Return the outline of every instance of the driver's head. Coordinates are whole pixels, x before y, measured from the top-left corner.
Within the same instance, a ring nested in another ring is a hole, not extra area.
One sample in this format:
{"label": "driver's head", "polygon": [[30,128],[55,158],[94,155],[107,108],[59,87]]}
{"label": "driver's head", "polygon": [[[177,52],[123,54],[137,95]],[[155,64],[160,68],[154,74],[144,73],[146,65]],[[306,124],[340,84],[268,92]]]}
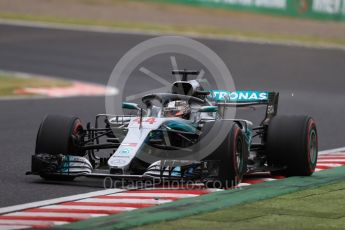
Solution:
{"label": "driver's head", "polygon": [[169,102],[165,108],[163,110],[165,118],[166,117],[178,117],[186,119],[190,119],[189,118],[191,111],[190,104],[189,106],[188,102],[179,100],[180,101],[175,101]]}

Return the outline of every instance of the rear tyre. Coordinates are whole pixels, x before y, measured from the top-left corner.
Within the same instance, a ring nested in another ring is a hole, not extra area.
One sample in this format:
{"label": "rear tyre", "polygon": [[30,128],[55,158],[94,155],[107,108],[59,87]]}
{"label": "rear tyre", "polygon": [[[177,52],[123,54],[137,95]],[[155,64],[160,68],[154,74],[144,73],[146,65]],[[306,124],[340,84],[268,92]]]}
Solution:
{"label": "rear tyre", "polygon": [[[247,170],[248,146],[243,135],[242,131],[238,125],[234,123],[225,138],[221,144],[207,159],[208,160],[218,162],[218,177],[216,180],[212,181],[206,183],[207,187],[220,188],[230,188],[235,186],[240,183],[243,177]],[[223,121],[217,121],[213,123],[213,127],[217,129],[217,126],[221,126]]]}
{"label": "rear tyre", "polygon": [[[83,127],[79,118],[75,117],[71,117],[59,115],[47,115],[41,124],[37,134],[35,154],[42,154],[59,155],[57,154],[67,155],[84,156],[86,152],[79,148],[83,138]],[[76,176],[47,174],[46,173],[40,175],[43,179],[47,180],[62,181],[71,181],[75,179]]]}
{"label": "rear tyre", "polygon": [[284,168],[278,171],[270,172],[274,175],[280,174],[286,176],[311,176],[315,170],[318,154],[318,138],[315,120],[308,116],[278,116],[273,118],[269,125],[267,133],[267,142],[266,144],[269,163],[271,165]]}

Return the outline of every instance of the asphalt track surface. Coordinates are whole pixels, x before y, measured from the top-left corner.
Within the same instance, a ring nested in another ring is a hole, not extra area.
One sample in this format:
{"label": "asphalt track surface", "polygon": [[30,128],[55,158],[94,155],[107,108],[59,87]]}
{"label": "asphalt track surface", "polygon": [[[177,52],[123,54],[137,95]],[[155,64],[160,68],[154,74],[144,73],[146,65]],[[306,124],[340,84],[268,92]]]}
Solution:
{"label": "asphalt track surface", "polygon": [[[344,127],[345,99],[344,89],[345,85],[345,52],[340,50],[317,49],[265,44],[258,44],[217,40],[200,39],[201,42],[209,47],[219,55],[231,70],[237,89],[275,90],[281,92],[279,114],[310,114],[317,120],[319,135],[319,142],[321,150],[345,146],[345,140],[343,134]],[[85,32],[0,25],[0,69],[56,76],[64,78],[106,84],[112,70],[119,59],[131,48],[141,42],[153,36],[146,35]],[[30,169],[30,157],[34,150],[36,134],[39,124],[44,115],[51,113],[69,114],[81,117],[83,121],[93,120],[95,114],[105,112],[104,97],[77,97],[75,98],[27,100],[0,100],[0,152],[1,156],[0,175],[0,207],[98,190],[103,187],[102,180],[80,179],[70,183],[58,183],[44,182],[38,178],[25,176],[24,173]],[[165,76],[171,81],[169,74],[171,67],[159,59],[150,61],[150,70]],[[151,85],[143,76],[136,76],[132,82],[134,92]],[[185,68],[196,68],[195,64],[186,62],[181,66]],[[254,115],[247,116],[254,119]]]}

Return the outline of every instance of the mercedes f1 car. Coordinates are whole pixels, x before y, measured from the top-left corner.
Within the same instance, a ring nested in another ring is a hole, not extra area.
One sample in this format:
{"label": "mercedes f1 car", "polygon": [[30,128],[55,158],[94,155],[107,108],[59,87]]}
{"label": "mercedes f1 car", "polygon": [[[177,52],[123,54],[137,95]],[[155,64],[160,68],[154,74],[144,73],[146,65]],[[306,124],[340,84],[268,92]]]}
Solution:
{"label": "mercedes f1 car", "polygon": [[[35,153],[32,157],[31,170],[28,174],[38,175],[45,179],[56,180],[72,180],[76,177],[108,177],[116,179],[137,180],[146,180],[157,179],[201,182],[214,187],[225,187],[234,186],[240,182],[244,175],[259,172],[268,172],[288,176],[310,176],[314,172],[317,161],[318,149],[318,139],[315,121],[309,116],[294,115],[290,116],[277,115],[279,92],[245,91],[205,90],[197,80],[188,80],[189,76],[197,75],[198,71],[176,70],[172,73],[182,75],[182,81],[173,82],[171,92],[151,94],[142,97],[142,107],[135,103],[123,102],[124,109],[133,111],[135,115],[98,114],[93,127],[89,121],[85,127],[79,118],[59,115],[49,115],[45,117],[38,130]],[[265,117],[256,128],[251,121],[240,119],[225,119],[224,112],[227,108],[265,106]],[[102,151],[107,151],[109,156],[99,156]]]}

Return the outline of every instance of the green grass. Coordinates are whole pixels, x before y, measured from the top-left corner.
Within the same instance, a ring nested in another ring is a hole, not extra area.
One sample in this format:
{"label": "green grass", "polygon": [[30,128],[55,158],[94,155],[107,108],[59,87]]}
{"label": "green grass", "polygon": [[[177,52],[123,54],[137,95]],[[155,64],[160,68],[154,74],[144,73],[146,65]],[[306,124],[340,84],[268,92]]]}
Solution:
{"label": "green grass", "polygon": [[20,75],[8,73],[0,73],[0,96],[16,96],[21,95],[20,93],[16,93],[16,91],[25,88],[54,87],[62,87],[71,85],[71,83],[66,81],[47,78],[37,77],[24,75]]}
{"label": "green grass", "polygon": [[265,230],[270,229],[344,229],[345,223],[345,181],[338,183],[313,189],[309,189],[275,198],[244,205],[235,206],[231,208],[194,216],[178,220],[165,222],[134,228],[136,230],[149,230],[162,229],[166,230],[175,229],[186,229],[190,230],[211,229],[234,229],[238,230],[245,229],[261,229]]}
{"label": "green grass", "polygon": [[297,42],[302,44],[317,45],[330,45],[345,46],[345,38],[339,39],[330,39],[318,38],[310,36],[294,35],[269,33],[249,32],[244,32],[242,31],[215,27],[193,26],[185,26],[170,24],[161,24],[134,22],[98,20],[92,19],[67,18],[48,16],[1,12],[0,12],[0,18],[3,19],[19,20],[50,23],[56,23],[68,25],[97,26],[108,27],[108,28],[128,30],[147,31],[169,34],[190,35],[202,35],[220,37],[224,38],[225,37],[253,39],[260,39],[269,41],[284,42]]}

